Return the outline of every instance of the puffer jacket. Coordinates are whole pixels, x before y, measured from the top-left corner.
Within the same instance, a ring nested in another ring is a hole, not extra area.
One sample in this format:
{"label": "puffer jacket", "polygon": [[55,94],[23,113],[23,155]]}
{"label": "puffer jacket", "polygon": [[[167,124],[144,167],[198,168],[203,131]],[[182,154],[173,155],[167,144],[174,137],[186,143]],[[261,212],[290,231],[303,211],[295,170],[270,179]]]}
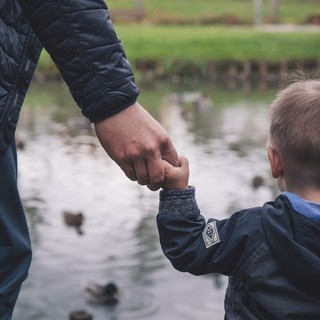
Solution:
{"label": "puffer jacket", "polygon": [[134,77],[120,40],[117,35],[112,24],[107,6],[103,0],[0,0],[0,155],[5,154],[6,150],[14,135],[23,101],[37,64],[42,47],[46,49],[59,70],[74,99],[81,109],[82,113],[93,122],[99,121],[120,111],[134,103],[139,95],[139,91],[134,82]]}
{"label": "puffer jacket", "polygon": [[294,209],[286,195],[282,194],[273,202],[267,202],[261,207],[245,209],[235,213],[228,219],[219,220],[211,219],[206,222],[205,218],[201,215],[195,199],[195,189],[191,187],[185,190],[161,190],[159,212],[157,219],[161,245],[164,253],[177,270],[197,275],[213,273],[220,273],[229,276],[229,282],[225,298],[225,319],[252,320],[320,320],[320,215],[318,210],[316,219],[308,214],[313,210],[307,203]]}

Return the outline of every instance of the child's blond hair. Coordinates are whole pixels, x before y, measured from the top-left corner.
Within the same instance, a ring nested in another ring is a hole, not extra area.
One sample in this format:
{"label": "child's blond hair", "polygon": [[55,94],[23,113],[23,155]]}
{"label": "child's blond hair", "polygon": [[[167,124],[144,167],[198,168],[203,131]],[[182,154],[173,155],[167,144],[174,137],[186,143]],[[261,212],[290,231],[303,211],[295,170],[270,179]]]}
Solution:
{"label": "child's blond hair", "polygon": [[307,79],[294,82],[279,92],[271,107],[271,117],[269,141],[272,147],[277,150],[284,160],[295,164],[302,168],[319,168],[318,170],[320,173],[320,80],[309,80]]}

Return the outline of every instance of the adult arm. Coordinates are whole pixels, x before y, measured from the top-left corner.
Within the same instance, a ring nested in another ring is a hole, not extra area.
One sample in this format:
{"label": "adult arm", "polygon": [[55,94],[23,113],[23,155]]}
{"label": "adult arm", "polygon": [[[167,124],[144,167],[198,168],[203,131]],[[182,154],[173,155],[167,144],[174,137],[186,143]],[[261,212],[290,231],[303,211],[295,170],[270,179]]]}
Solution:
{"label": "adult arm", "polygon": [[[164,170],[161,161],[162,156],[174,165],[178,163],[177,154],[170,139],[165,131],[155,119],[137,104],[137,99],[139,91],[135,84],[133,74],[121,43],[115,31],[106,5],[103,0],[79,0],[75,1],[65,0],[19,0],[26,16],[34,31],[55,63],[67,85],[74,99],[81,109],[83,114],[93,122],[102,145],[111,157],[122,169],[129,178],[143,184],[148,184],[152,190],[158,189],[163,182]],[[128,141],[128,137],[136,137]]]}

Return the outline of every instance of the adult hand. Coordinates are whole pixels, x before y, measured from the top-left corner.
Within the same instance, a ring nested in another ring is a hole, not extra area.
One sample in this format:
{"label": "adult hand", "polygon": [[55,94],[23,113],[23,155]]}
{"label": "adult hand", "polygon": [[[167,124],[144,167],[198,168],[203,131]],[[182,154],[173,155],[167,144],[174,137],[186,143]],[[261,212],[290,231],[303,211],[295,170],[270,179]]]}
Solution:
{"label": "adult hand", "polygon": [[171,189],[187,189],[189,185],[188,186],[189,174],[189,163],[187,158],[185,157],[180,157],[180,163],[178,167],[175,167],[171,165],[167,162],[165,160],[163,161],[165,170],[165,179],[163,184],[162,187],[164,190]]}
{"label": "adult hand", "polygon": [[178,155],[167,133],[164,129],[138,102],[120,112],[95,124],[95,130],[101,144],[107,153],[120,167],[129,179],[135,181],[142,185],[147,185],[149,189],[154,191],[160,188],[164,180],[164,170],[162,158],[174,166],[178,166],[179,162]]}

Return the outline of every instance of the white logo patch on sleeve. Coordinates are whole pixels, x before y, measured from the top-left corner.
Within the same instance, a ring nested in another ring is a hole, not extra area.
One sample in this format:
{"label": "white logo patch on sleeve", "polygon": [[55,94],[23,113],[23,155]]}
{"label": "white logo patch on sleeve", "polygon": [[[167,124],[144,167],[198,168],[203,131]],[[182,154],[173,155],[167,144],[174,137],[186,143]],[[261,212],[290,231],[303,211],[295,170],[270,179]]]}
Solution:
{"label": "white logo patch on sleeve", "polygon": [[220,240],[216,224],[216,221],[214,221],[207,224],[202,233],[203,238],[206,248],[208,248],[220,242]]}

